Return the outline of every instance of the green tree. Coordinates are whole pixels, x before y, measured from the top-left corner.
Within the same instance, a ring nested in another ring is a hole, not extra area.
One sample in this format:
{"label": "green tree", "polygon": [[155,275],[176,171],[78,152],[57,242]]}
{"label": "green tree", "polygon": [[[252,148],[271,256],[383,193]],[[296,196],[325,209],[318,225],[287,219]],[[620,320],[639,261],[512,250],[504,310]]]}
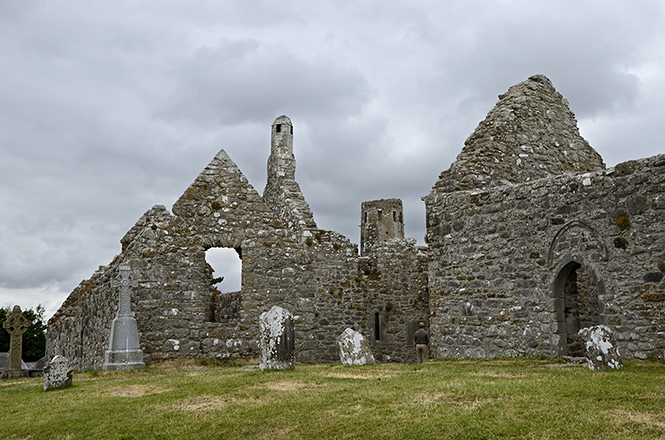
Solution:
{"label": "green tree", "polygon": [[[34,309],[23,310],[23,315],[33,322],[23,335],[23,350],[22,357],[24,361],[29,362],[36,361],[45,355],[46,337],[46,325],[44,322],[44,316],[45,310],[41,304]],[[9,352],[10,334],[1,326],[4,322],[11,314],[11,307],[0,307],[0,352]]]}

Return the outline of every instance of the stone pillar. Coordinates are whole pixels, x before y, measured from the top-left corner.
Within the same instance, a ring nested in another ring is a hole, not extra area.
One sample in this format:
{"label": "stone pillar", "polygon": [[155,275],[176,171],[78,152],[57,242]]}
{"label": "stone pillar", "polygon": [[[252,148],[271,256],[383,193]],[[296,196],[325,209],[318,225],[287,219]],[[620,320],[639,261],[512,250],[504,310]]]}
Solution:
{"label": "stone pillar", "polygon": [[22,342],[23,334],[31,324],[31,321],[24,317],[19,306],[15,305],[9,318],[3,323],[3,327],[10,335],[9,364],[9,369],[2,374],[2,378],[10,378],[27,377],[30,373],[26,370],[22,369]]}
{"label": "stone pillar", "polygon": [[260,362],[259,366],[261,370],[270,369],[293,369],[295,361],[295,345],[294,322],[291,313],[284,309],[278,306],[273,306],[269,311],[261,314],[259,319],[260,333]]}
{"label": "stone pillar", "polygon": [[109,348],[105,353],[105,361],[102,367],[105,370],[126,370],[144,368],[143,353],[140,347],[137,324],[134,314],[131,310],[131,292],[130,287],[134,286],[130,279],[130,266],[123,265],[119,267],[120,275],[121,279],[120,283],[113,283],[116,287],[120,285],[119,303],[118,310],[116,317],[112,323],[109,341]]}

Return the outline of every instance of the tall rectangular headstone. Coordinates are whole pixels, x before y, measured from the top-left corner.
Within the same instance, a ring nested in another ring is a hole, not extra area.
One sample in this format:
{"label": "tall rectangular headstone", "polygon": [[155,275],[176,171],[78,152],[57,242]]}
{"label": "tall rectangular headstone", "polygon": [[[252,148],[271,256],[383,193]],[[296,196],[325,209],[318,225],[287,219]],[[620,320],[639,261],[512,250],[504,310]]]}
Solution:
{"label": "tall rectangular headstone", "polygon": [[295,345],[294,322],[291,313],[284,309],[278,306],[273,306],[269,311],[261,314],[259,319],[260,333],[260,362],[259,366],[261,370],[270,369],[293,369],[295,366]]}

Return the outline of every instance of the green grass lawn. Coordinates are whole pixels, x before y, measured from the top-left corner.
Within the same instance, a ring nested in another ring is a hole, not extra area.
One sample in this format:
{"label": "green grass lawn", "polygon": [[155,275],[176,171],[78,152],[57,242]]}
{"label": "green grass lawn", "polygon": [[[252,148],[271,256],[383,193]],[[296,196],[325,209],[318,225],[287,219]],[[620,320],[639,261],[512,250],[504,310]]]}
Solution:
{"label": "green grass lawn", "polygon": [[73,387],[44,393],[41,377],[0,382],[0,439],[235,439],[248,438],[271,439],[364,439],[371,438],[402,439],[660,439],[665,438],[665,362],[630,362],[620,371],[592,372],[585,367],[551,367],[552,360],[511,359],[488,361],[433,361],[420,366],[395,364],[355,367],[298,364],[295,370],[263,372],[249,365],[221,366],[207,362],[188,362],[153,365],[139,371],[75,373]]}

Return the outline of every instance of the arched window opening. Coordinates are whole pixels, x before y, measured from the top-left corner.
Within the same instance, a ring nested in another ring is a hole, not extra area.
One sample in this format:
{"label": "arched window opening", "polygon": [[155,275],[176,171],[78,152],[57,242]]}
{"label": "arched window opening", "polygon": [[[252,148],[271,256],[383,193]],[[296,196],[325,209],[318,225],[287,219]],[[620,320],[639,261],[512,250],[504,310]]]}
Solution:
{"label": "arched window opening", "polygon": [[241,290],[242,280],[242,264],[240,251],[233,248],[211,248],[206,251],[206,261],[213,269],[212,283],[221,293],[236,292]]}

